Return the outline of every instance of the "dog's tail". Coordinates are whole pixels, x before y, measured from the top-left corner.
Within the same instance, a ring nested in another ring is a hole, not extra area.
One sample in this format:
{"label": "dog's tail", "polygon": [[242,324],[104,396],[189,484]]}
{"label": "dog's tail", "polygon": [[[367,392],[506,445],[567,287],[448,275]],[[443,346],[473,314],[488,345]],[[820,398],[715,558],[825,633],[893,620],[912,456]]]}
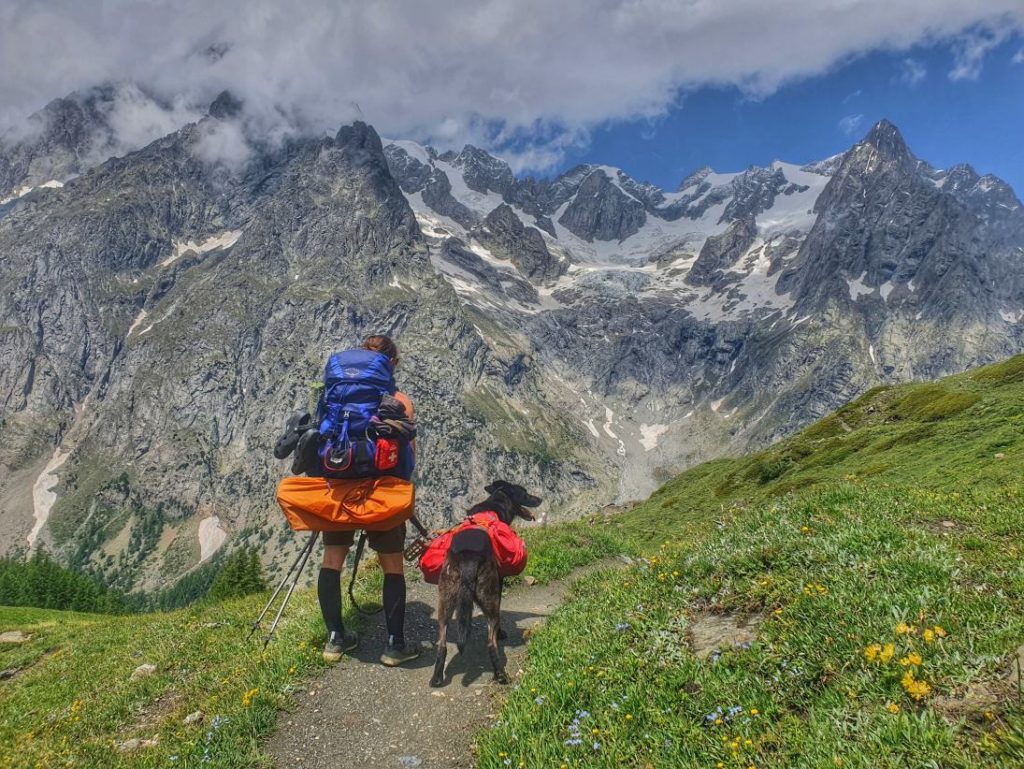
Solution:
{"label": "dog's tail", "polygon": [[473,610],[473,605],[480,561],[477,557],[468,556],[461,558],[459,573],[460,579],[456,607],[456,623],[458,627],[458,638],[457,647],[461,653],[469,639]]}

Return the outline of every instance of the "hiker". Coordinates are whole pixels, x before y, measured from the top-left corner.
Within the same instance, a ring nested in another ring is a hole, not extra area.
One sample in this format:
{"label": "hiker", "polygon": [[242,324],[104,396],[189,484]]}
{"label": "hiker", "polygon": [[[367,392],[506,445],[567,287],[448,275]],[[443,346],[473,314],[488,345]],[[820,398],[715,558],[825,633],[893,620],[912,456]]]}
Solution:
{"label": "hiker", "polygon": [[[382,600],[388,639],[380,660],[385,666],[396,666],[414,659],[419,655],[418,649],[407,644],[404,634],[406,598],[403,551],[405,544],[406,526],[404,522],[386,531],[367,531],[368,544],[377,554],[384,576]],[[356,633],[344,629],[341,607],[341,575],[347,555],[354,541],[355,531],[325,531],[323,558],[317,585],[319,601],[328,636],[323,652],[324,659],[329,662],[338,662],[343,653],[354,649],[359,642]],[[387,357],[394,371],[399,361],[398,348],[388,336],[374,335],[365,339],[361,348],[381,353]],[[393,396],[404,408],[407,420],[411,422],[414,416],[412,401],[404,393],[396,391]],[[396,468],[396,475],[410,475],[413,446],[410,442],[408,449],[410,455],[404,463],[407,468]]]}

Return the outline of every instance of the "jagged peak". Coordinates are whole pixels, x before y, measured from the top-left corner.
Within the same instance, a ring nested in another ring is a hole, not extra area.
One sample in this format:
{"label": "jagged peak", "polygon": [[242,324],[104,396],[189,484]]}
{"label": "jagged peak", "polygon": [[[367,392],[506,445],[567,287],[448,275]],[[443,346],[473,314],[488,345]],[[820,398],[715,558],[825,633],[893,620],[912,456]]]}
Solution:
{"label": "jagged peak", "polygon": [[910,158],[912,155],[906,142],[900,131],[892,122],[883,118],[874,125],[862,141],[860,145],[870,145],[877,149],[881,155],[892,158]]}
{"label": "jagged peak", "polygon": [[208,113],[211,117],[222,120],[234,118],[241,113],[244,103],[228,90],[223,90],[210,105]]}
{"label": "jagged peak", "polygon": [[367,149],[374,153],[383,155],[383,146],[380,138],[373,127],[362,121],[355,121],[348,125],[343,125],[339,130],[335,138],[335,143],[340,146],[348,145],[354,148],[360,148]]}
{"label": "jagged peak", "polygon": [[714,173],[714,169],[710,165],[705,165],[686,176],[680,184],[676,191],[681,192],[690,187],[698,184],[703,181],[706,177]]}

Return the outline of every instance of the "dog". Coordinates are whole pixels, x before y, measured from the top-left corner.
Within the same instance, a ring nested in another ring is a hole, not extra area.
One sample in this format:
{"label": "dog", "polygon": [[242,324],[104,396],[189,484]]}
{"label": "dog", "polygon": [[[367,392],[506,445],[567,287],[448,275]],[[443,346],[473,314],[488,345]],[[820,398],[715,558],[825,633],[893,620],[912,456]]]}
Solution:
{"label": "dog", "polygon": [[[459,631],[458,650],[462,652],[468,639],[474,602],[480,607],[488,622],[487,645],[496,683],[507,684],[509,679],[500,660],[498,649],[502,581],[497,560],[487,531],[479,527],[471,527],[456,533],[444,561],[438,583],[439,595],[438,611],[439,633],[434,671],[429,685],[436,687],[443,685],[447,648],[447,629],[454,613]],[[535,507],[542,502],[541,498],[530,494],[522,486],[504,481],[495,481],[484,488],[491,496],[469,509],[466,517],[486,511],[494,511],[501,521],[510,526],[516,517],[533,521],[535,516],[526,508]]]}

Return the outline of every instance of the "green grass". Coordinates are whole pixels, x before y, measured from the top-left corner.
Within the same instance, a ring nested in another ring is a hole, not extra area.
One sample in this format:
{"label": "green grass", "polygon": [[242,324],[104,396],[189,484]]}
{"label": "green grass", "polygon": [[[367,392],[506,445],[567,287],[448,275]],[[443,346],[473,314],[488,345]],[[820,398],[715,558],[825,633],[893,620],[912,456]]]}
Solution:
{"label": "green grass", "polygon": [[[1024,357],[932,384],[878,388],[792,438],[751,456],[710,462],[680,475],[636,509],[619,515],[590,546],[600,552],[647,553],[629,568],[606,570],[579,583],[575,596],[531,641],[527,674],[511,695],[495,728],[480,733],[479,766],[654,767],[939,767],[1018,766],[1024,762],[1024,709],[1011,658],[1024,641],[1024,565],[1020,559],[1024,526]],[[530,555],[558,575],[560,559],[576,561],[579,542],[598,531],[593,522],[537,535]],[[693,653],[692,634],[710,619],[760,622],[749,648],[720,639],[717,653],[703,660]]]}
{"label": "green grass", "polygon": [[[12,767],[250,767],[271,766],[259,742],[272,730],[279,710],[290,706],[292,690],[323,666],[320,653],[324,630],[313,590],[296,592],[275,639],[263,654],[261,639],[245,640],[250,625],[268,596],[264,594],[175,611],[114,617],[35,609],[0,607],[0,631],[20,630],[32,636],[26,644],[0,645],[0,669],[20,669],[12,679],[0,682],[0,768]],[[380,589],[379,570],[363,565],[361,591],[368,606]],[[119,752],[118,745],[131,738],[149,739],[159,735],[158,745],[128,753]],[[131,681],[132,672],[144,662],[158,666],[155,675]],[[199,709],[206,715],[202,723],[185,727],[182,718]]]}
{"label": "green grass", "polygon": [[[553,580],[586,563],[622,553],[637,559],[632,566],[600,571],[579,583],[573,598],[531,641],[527,672],[496,723],[478,737],[480,767],[759,767],[940,767],[1017,766],[1024,762],[1024,717],[1016,677],[1005,675],[1009,658],[1024,641],[1024,485],[1024,357],[936,383],[876,389],[793,437],[748,457],[713,461],[689,470],[628,512],[528,531],[531,576]],[[143,615],[115,617],[0,607],[0,630],[20,629],[32,635],[26,644],[0,646],[0,669],[19,669],[13,678],[0,682],[0,767],[268,767],[260,745],[297,686],[319,670],[322,627],[313,591],[300,591],[267,654],[244,634],[266,596]],[[709,618],[760,621],[749,649],[719,642],[719,655],[698,659],[691,647],[691,633]],[[917,701],[900,681],[907,668],[931,689]],[[116,750],[124,740],[158,736],[158,745],[131,753]],[[864,650],[893,643],[893,658],[868,660]],[[367,568],[363,594],[380,594],[379,573]],[[157,665],[156,675],[131,682],[131,672],[143,662]],[[207,714],[202,724],[185,726],[181,719],[197,709]],[[927,641],[923,630],[938,626],[946,635]],[[897,634],[901,621],[913,632]]]}

